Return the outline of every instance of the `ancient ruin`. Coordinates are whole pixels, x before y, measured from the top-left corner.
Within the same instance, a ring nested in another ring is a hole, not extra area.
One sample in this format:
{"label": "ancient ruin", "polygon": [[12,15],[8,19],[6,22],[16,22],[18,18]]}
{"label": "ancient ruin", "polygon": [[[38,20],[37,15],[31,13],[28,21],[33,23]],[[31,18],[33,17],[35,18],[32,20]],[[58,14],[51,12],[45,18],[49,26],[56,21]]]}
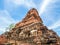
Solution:
{"label": "ancient ruin", "polygon": [[17,23],[13,29],[6,33],[5,34],[8,40],[9,38],[10,42],[11,40],[15,40],[15,42],[16,44],[14,45],[60,45],[59,41],[59,37],[54,31],[49,29],[44,25],[42,20],[39,15],[37,10],[35,8],[31,8],[33,9],[29,10],[26,16],[22,21]]}

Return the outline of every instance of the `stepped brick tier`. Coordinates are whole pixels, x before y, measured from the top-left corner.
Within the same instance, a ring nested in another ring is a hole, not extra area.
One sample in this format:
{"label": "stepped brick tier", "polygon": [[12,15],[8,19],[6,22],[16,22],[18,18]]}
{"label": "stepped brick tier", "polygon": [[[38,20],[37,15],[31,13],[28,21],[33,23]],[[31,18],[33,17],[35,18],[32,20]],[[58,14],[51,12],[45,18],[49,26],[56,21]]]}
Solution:
{"label": "stepped brick tier", "polygon": [[26,16],[22,21],[17,23],[13,29],[6,33],[5,34],[7,38],[8,36],[10,40],[20,41],[19,42],[19,44],[17,42],[17,45],[56,45],[60,45],[59,41],[59,37],[54,31],[49,29],[45,26],[44,25],[42,20],[39,15],[37,10],[35,8],[31,8],[33,9],[29,10]]}

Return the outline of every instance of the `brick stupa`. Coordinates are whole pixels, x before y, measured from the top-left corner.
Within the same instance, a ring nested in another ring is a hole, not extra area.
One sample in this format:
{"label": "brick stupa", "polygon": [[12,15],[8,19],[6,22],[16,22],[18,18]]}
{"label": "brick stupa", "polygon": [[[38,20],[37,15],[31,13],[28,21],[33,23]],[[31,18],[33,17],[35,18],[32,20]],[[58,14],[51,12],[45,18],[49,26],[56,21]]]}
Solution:
{"label": "brick stupa", "polygon": [[10,38],[10,40],[14,40],[17,41],[17,43],[16,41],[17,45],[60,45],[59,42],[59,38],[57,34],[52,30],[49,29],[45,26],[44,25],[42,20],[39,15],[37,10],[35,8],[31,8],[33,9],[29,10],[26,16],[22,21],[17,23],[14,28],[7,33],[5,35],[9,36],[10,34],[9,40]]}

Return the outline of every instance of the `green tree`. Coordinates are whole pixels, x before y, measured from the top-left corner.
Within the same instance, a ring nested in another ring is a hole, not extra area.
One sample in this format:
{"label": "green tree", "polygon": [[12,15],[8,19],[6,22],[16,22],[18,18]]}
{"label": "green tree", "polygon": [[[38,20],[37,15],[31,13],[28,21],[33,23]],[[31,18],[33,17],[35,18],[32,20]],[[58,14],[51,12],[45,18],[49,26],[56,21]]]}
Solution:
{"label": "green tree", "polygon": [[13,30],[11,29],[15,27],[15,24],[11,23],[13,24],[10,24],[7,28],[6,26],[6,31]]}

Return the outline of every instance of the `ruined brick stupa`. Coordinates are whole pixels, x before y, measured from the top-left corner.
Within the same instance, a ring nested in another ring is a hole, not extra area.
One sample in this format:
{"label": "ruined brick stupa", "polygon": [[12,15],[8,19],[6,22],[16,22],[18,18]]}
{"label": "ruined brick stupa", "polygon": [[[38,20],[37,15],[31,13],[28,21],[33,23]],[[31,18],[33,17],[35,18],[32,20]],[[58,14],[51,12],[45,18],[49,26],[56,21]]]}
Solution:
{"label": "ruined brick stupa", "polygon": [[[29,43],[27,45],[60,45],[58,39],[59,41],[59,38],[57,34],[52,30],[50,30],[45,26],[44,25],[42,20],[39,15],[37,10],[35,8],[31,8],[33,9],[29,10],[26,16],[22,21],[17,23],[13,29],[8,32],[11,34],[10,37],[11,40],[14,40],[23,42],[23,44],[24,45],[26,45],[24,43]],[[8,33],[8,35],[9,35],[9,34]],[[20,45],[21,45],[21,44],[20,43]]]}

